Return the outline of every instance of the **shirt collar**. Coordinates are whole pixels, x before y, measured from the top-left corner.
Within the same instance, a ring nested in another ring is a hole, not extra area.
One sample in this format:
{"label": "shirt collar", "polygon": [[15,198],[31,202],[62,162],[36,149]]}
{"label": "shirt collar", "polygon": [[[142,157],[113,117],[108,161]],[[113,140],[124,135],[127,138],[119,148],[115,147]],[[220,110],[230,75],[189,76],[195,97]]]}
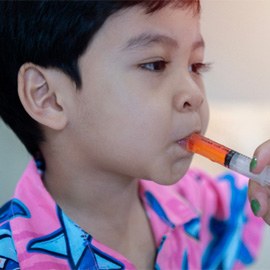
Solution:
{"label": "shirt collar", "polygon": [[145,208],[147,214],[149,218],[155,239],[157,244],[161,242],[164,235],[165,235],[170,231],[175,229],[187,223],[196,218],[198,218],[199,214],[197,210],[193,207],[181,196],[179,191],[181,183],[180,182],[174,185],[169,186],[165,186],[157,184],[151,181],[141,180],[140,183],[139,190],[140,196]]}
{"label": "shirt collar", "polygon": [[[161,242],[163,236],[165,235],[170,231],[178,227],[187,223],[193,219],[198,217],[198,213],[180,194],[181,184],[180,182],[174,185],[169,186],[165,186],[157,184],[152,181],[142,180],[139,183],[139,195],[144,207],[150,222],[152,231],[157,245]],[[52,215],[50,209],[55,209],[56,205],[53,199],[47,191],[43,184],[38,170],[34,161],[31,161],[24,174],[21,181],[18,185],[16,190],[15,197],[25,199],[31,209],[31,202],[39,200],[39,207],[41,206],[46,211],[43,213],[51,213],[47,215]],[[45,228],[39,224],[39,229],[44,230]],[[53,219],[54,221],[58,220],[57,215]],[[36,207],[30,210],[35,211]],[[53,225],[57,228],[57,223]],[[27,184],[23,184],[26,180]],[[188,174],[183,178],[188,177]]]}

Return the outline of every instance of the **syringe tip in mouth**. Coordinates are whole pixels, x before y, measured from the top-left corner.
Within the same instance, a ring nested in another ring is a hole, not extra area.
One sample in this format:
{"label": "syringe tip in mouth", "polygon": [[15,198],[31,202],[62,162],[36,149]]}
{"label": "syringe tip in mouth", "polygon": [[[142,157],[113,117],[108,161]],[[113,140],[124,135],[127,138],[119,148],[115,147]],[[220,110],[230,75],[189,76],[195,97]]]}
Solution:
{"label": "syringe tip in mouth", "polygon": [[270,167],[266,167],[260,174],[255,174],[250,172],[249,167],[250,169],[250,163],[252,159],[233,150],[229,148],[215,142],[197,133],[194,133],[187,137],[184,141],[186,149],[191,152],[199,154],[209,159],[214,162],[218,163],[243,175],[251,179],[256,181],[262,185],[270,185]]}

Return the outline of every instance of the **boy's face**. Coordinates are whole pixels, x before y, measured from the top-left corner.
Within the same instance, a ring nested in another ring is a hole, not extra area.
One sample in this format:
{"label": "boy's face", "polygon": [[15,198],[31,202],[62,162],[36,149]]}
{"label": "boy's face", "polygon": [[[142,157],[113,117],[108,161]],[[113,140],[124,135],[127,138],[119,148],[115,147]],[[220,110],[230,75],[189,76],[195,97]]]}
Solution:
{"label": "boy's face", "polygon": [[199,17],[194,15],[191,11],[171,8],[168,6],[152,14],[145,14],[144,10],[138,7],[134,7],[117,13],[109,18],[94,38],[86,53],[82,56],[79,62],[82,78],[82,89],[72,93],[72,104],[69,113],[69,124],[71,140],[76,142],[79,157],[88,168],[123,176],[128,176],[136,178],[152,179],[159,183],[170,184],[181,178],[189,167],[192,157],[184,148],[179,145],[179,141],[193,132],[205,132],[208,120],[208,109],[202,79],[199,73],[204,54],[203,43],[199,27]]}

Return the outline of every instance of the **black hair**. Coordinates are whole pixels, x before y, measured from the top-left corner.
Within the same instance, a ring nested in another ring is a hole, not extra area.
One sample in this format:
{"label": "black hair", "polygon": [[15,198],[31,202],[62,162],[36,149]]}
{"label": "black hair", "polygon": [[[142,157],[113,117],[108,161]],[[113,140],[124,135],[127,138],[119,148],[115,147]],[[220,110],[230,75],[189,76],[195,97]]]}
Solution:
{"label": "black hair", "polygon": [[45,140],[40,125],[27,114],[22,105],[19,99],[17,89],[17,78],[20,67],[25,63],[29,62],[47,68],[57,68],[69,76],[76,84],[79,89],[81,86],[80,72],[78,66],[78,60],[83,54],[96,33],[101,27],[109,16],[122,9],[134,6],[139,5],[145,8],[146,13],[152,13],[160,9],[169,4],[182,8],[192,8],[195,14],[200,13],[200,4],[199,0],[143,0],[133,1],[123,0],[121,1],[0,1],[0,116],[4,121],[15,133],[25,146],[29,153],[35,157],[39,152],[39,145]]}

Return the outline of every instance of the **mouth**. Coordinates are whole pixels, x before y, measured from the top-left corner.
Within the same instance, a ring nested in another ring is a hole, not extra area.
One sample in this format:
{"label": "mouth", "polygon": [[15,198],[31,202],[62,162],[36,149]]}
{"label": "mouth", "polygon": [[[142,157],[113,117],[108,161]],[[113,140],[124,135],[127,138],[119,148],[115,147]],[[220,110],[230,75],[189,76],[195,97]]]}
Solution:
{"label": "mouth", "polygon": [[180,145],[182,147],[186,149],[187,138],[189,137],[186,137],[182,139],[181,138],[178,142],[177,140],[178,145]]}
{"label": "mouth", "polygon": [[188,134],[188,135],[181,139],[177,141],[177,143],[178,145],[186,150],[187,150],[187,143],[188,139],[191,135],[195,133],[199,134],[202,132],[198,131],[194,131]]}

